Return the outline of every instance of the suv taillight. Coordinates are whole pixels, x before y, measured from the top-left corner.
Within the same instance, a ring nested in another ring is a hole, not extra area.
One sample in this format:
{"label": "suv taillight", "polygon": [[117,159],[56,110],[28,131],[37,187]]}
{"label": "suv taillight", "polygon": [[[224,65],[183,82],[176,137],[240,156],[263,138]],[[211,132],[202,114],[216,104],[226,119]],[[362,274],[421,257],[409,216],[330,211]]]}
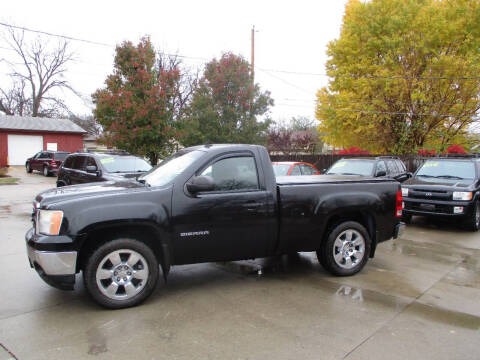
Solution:
{"label": "suv taillight", "polygon": [[400,218],[402,217],[403,202],[402,193],[401,189],[397,191],[396,196],[395,217]]}

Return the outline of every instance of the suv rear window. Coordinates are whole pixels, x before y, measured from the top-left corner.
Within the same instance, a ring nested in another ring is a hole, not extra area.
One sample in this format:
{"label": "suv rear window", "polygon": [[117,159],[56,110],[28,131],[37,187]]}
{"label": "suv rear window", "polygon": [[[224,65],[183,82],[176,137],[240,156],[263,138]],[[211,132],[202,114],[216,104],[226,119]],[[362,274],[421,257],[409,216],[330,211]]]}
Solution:
{"label": "suv rear window", "polygon": [[54,159],[57,160],[61,160],[61,161],[65,160],[65,158],[70,154],[65,152],[66,153],[54,153]]}
{"label": "suv rear window", "polygon": [[114,173],[140,172],[145,172],[149,171],[153,167],[143,159],[138,157],[132,156],[120,156],[101,154],[103,155],[97,155],[100,162],[107,172]]}
{"label": "suv rear window", "polygon": [[73,159],[73,163],[71,167],[72,169],[79,170],[83,170],[84,168],[85,156],[75,156]]}

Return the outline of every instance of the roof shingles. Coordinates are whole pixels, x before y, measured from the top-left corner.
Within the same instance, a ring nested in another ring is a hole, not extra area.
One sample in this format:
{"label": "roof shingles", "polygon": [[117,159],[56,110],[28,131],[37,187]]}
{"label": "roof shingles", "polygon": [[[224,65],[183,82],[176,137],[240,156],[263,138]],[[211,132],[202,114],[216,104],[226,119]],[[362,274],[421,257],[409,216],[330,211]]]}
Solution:
{"label": "roof shingles", "polygon": [[0,115],[0,129],[11,130],[34,131],[77,133],[85,134],[87,132],[70,120],[66,119],[47,118],[37,117],[11,116],[9,115]]}

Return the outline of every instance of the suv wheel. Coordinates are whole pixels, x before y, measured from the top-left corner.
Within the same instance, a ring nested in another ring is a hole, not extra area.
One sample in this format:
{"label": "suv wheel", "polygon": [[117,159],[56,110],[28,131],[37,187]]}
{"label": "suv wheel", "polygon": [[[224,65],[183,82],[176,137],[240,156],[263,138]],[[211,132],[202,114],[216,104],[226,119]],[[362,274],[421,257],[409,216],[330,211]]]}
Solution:
{"label": "suv wheel", "polygon": [[120,238],[106,243],[98,248],[89,256],[84,269],[84,282],[88,292],[97,303],[108,308],[115,309],[130,307],[137,305],[146,299],[154,290],[158,279],[159,271],[158,262],[152,250],[145,244],[137,240],[128,238]]}
{"label": "suv wheel", "polygon": [[474,231],[478,231],[480,227],[480,200],[477,200],[474,205],[472,213],[470,216],[467,220],[467,226],[469,230]]}
{"label": "suv wheel", "polygon": [[49,175],[48,167],[46,166],[44,166],[43,169],[43,175],[46,177],[50,176]]}
{"label": "suv wheel", "polygon": [[26,167],[26,172],[28,173],[32,173],[32,170],[29,162],[28,164],[27,162]]}
{"label": "suv wheel", "polygon": [[317,257],[324,268],[331,273],[338,276],[350,276],[360,271],[367,263],[370,251],[371,240],[367,231],[360,223],[352,221],[348,221],[339,224],[330,231],[328,238],[323,241],[321,247],[317,252]]}

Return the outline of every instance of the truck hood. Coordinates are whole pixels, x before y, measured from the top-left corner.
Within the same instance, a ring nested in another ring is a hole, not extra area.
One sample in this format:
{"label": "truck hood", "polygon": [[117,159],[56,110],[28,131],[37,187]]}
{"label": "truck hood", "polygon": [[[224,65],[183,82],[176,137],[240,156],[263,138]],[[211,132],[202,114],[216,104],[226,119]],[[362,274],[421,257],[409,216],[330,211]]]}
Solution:
{"label": "truck hood", "polygon": [[105,194],[121,193],[129,189],[141,188],[145,188],[145,185],[141,183],[132,181],[107,181],[107,182],[83,184],[77,185],[65,186],[57,188],[53,188],[40,193],[36,196],[35,201],[39,202],[42,207],[44,207],[54,203],[65,201],[73,199],[104,195]]}
{"label": "truck hood", "polygon": [[471,190],[474,186],[474,180],[470,179],[466,179],[460,180],[456,179],[452,179],[421,177],[415,177],[403,182],[402,186],[406,187],[419,188],[419,187],[427,189],[432,188],[444,190],[461,190],[459,191]]}

